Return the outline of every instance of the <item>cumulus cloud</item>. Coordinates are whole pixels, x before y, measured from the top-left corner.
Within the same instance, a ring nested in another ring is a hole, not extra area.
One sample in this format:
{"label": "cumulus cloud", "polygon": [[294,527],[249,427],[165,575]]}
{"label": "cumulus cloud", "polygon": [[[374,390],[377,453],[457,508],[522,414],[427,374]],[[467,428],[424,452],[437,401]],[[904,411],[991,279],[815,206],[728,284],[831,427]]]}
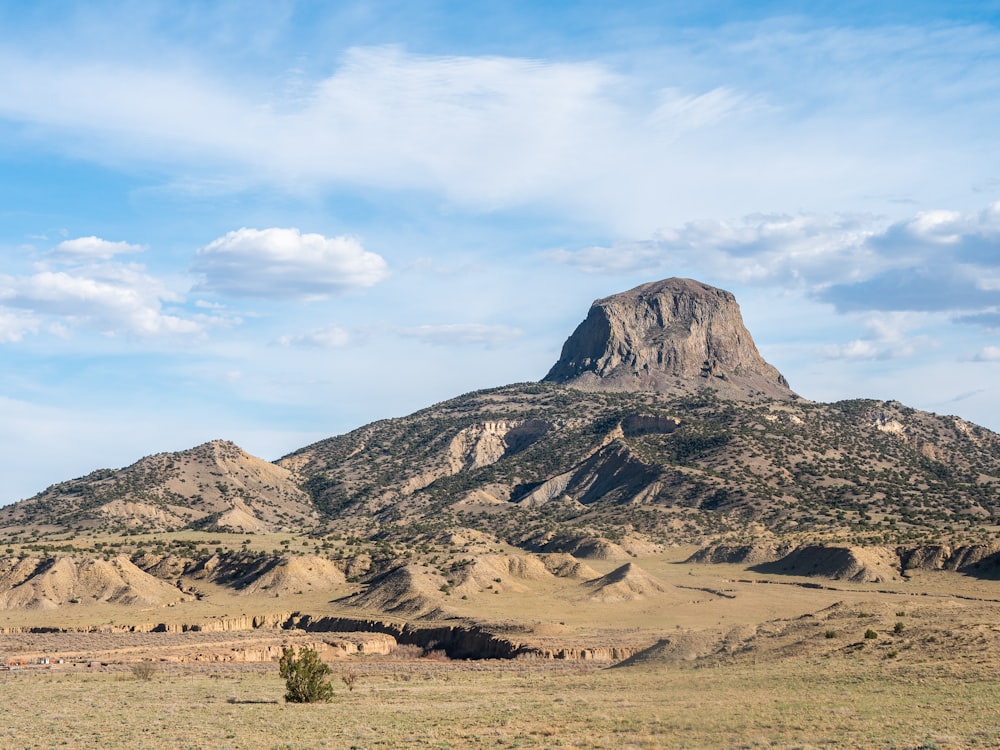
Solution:
{"label": "cumulus cloud", "polygon": [[491,347],[522,336],[524,332],[514,327],[503,325],[465,324],[446,324],[444,325],[425,325],[398,330],[400,335],[434,345],[451,346],[482,345]]}
{"label": "cumulus cloud", "polygon": [[137,252],[141,247],[122,242],[110,242],[94,236],[59,243],[49,255],[59,261],[54,269],[42,262],[30,275],[0,275],[0,340],[17,341],[26,333],[35,333],[43,327],[56,335],[67,336],[74,329],[82,327],[95,329],[106,334],[130,334],[144,336],[200,333],[213,318],[203,315],[190,317],[167,309],[183,302],[182,297],[147,272],[144,266],[106,260],[120,253]]}
{"label": "cumulus cloud", "polygon": [[118,265],[75,269],[71,271],[43,271],[29,276],[0,278],[0,304],[29,311],[37,315],[59,319],[72,325],[87,325],[108,333],[125,332],[148,336],[164,334],[188,334],[202,331],[202,325],[197,321],[164,312],[163,303],[181,300],[138,266],[122,266]]}
{"label": "cumulus cloud", "polygon": [[976,213],[939,210],[922,212],[909,219],[895,223],[872,235],[866,245],[882,259],[883,269],[853,283],[832,285],[819,294],[820,298],[833,304],[841,311],[864,310],[962,311],[983,311],[1000,306],[1000,204],[993,204]]}
{"label": "cumulus cloud", "polygon": [[388,276],[388,267],[382,256],[365,250],[357,238],[342,236],[329,238],[319,234],[303,233],[294,228],[271,228],[262,230],[242,228],[215,240],[198,251],[193,266],[194,271],[205,277],[198,289],[230,296],[284,299],[301,298],[322,298],[349,290],[373,286]]}
{"label": "cumulus cloud", "polygon": [[109,241],[93,236],[89,236],[64,241],[60,243],[52,250],[51,255],[56,258],[77,261],[90,259],[107,260],[118,254],[134,253],[144,250],[142,246],[120,241],[116,242]]}
{"label": "cumulus cloud", "polygon": [[346,329],[335,325],[329,325],[303,334],[282,336],[277,341],[278,345],[292,347],[317,348],[332,349],[346,347],[351,341],[351,335]]}

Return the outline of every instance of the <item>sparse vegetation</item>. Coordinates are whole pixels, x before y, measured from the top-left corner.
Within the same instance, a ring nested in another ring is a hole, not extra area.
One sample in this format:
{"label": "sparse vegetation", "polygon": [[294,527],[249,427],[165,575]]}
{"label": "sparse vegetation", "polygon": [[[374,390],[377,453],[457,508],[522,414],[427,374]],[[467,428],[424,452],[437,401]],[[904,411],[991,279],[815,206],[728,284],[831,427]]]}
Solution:
{"label": "sparse vegetation", "polygon": [[157,671],[155,664],[149,661],[143,661],[137,663],[132,666],[131,671],[132,676],[138,680],[143,681],[150,681],[156,675]]}
{"label": "sparse vegetation", "polygon": [[279,664],[279,673],[286,683],[285,699],[289,702],[304,703],[329,702],[333,696],[333,688],[329,681],[329,676],[332,671],[328,665],[321,661],[315,649],[308,647],[302,647],[297,650],[287,646],[283,651]]}

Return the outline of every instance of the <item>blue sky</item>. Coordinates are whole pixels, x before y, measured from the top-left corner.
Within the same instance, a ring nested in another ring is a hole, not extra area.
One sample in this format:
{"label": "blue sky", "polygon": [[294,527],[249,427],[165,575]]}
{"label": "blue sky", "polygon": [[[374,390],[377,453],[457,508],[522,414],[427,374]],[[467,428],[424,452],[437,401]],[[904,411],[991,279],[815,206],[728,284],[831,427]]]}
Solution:
{"label": "blue sky", "polygon": [[37,2],[0,5],[0,429],[0,504],[97,468],[123,466],[146,454],[224,437],[267,459],[378,418],[400,416],[462,392],[543,377],[592,300],[659,278],[686,275],[735,292],[760,350],[807,399],[888,398],[1000,429],[1000,138],[1000,3],[617,2],[151,2]]}

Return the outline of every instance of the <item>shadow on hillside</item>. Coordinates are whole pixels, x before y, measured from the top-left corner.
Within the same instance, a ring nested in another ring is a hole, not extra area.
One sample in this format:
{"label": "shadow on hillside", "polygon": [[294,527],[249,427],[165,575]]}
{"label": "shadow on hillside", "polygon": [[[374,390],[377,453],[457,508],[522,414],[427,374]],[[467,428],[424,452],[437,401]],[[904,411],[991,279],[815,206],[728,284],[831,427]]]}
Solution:
{"label": "shadow on hillside", "polygon": [[850,559],[850,554],[847,550],[833,549],[820,556],[813,550],[795,550],[790,554],[777,560],[761,563],[748,567],[747,570],[763,574],[814,577],[835,580],[864,580],[864,572],[876,574],[868,581],[873,582],[878,578],[906,578],[910,572],[918,570],[935,571],[945,570],[982,580],[1000,580],[1000,551],[975,561],[962,564],[961,560],[947,560],[942,563],[925,565],[903,562],[901,568],[896,566],[879,570],[879,566],[873,566],[865,570],[866,566]]}

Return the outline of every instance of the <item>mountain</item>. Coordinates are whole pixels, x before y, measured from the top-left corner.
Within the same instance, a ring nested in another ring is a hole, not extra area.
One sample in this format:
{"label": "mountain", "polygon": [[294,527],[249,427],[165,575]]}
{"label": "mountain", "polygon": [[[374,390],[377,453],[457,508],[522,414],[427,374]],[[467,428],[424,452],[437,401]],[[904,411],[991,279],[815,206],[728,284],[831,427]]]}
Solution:
{"label": "mountain", "polygon": [[416,548],[461,530],[475,530],[488,544],[504,542],[532,550],[617,559],[664,544],[722,541],[768,536],[859,544],[956,542],[993,538],[1000,521],[1000,436],[964,420],[915,410],[896,402],[859,399],[827,404],[811,402],[793,393],[779,371],[761,357],[730,293],[688,279],[668,279],[596,301],[543,382],[510,385],[463,395],[404,417],[379,421],[305,447],[269,465],[229,443],[215,442],[184,452],[150,456],[121,471],[103,471],[52,487],[34,498],[0,510],[0,531],[90,529],[122,530],[223,529],[250,531],[294,530],[318,537],[354,538]]}
{"label": "mountain", "polygon": [[288,470],[250,455],[231,442],[216,440],[188,450],[148,456],[121,470],[99,470],[81,478],[53,485],[32,498],[0,509],[0,529],[21,526],[29,526],[56,531],[70,529],[92,529],[142,531],[168,531],[189,528],[210,530],[255,531],[303,530],[312,527],[318,518],[311,500]]}
{"label": "mountain", "polygon": [[673,278],[651,283],[594,302],[586,318],[566,341],[560,358],[543,380],[589,390],[600,389],[688,393],[706,386],[732,397],[764,396],[784,400],[795,396],[784,377],[761,357],[745,325],[733,294],[690,279]]}

